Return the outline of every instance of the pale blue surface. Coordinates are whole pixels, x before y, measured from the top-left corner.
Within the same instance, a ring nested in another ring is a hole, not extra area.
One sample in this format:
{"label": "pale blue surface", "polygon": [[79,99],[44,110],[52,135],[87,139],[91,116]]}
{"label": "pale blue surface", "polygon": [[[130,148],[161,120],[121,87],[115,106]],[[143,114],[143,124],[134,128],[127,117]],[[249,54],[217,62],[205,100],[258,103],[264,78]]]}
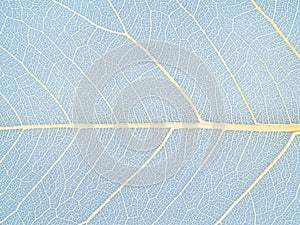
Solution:
{"label": "pale blue surface", "polygon": [[[247,1],[216,1],[186,1],[181,3],[195,16],[205,33],[201,31],[193,19],[186,14],[175,1],[111,1],[129,33],[138,41],[163,41],[179,45],[198,55],[210,69],[222,91],[225,100],[226,116],[223,122],[232,123],[254,123],[228,71],[221,60],[220,54],[236,79],[258,122],[265,123],[289,123],[288,112],[292,123],[300,123],[300,62],[266,19]],[[95,28],[95,24],[122,33],[122,25],[106,0],[61,2],[72,11],[54,2],[46,1],[0,1],[0,11],[0,127],[24,124],[47,124],[68,123],[67,118],[50,95],[29,73],[36,77],[55,96],[71,119],[76,88],[83,77],[82,71],[86,71],[90,65],[110,50],[132,42],[124,37]],[[77,129],[37,129],[23,130],[0,130],[0,224],[76,224],[83,221],[109,197],[120,186],[95,173],[82,156],[74,138]],[[226,131],[218,148],[218,156],[208,167],[194,175],[198,164],[197,158],[189,162],[173,177],[164,182],[144,187],[125,187],[91,220],[91,224],[195,224],[214,224],[230,206],[249,186],[279,153],[287,142],[291,134],[276,132],[265,133],[240,131]],[[300,139],[299,134],[279,161],[233,209],[221,223],[227,224],[300,224]],[[269,1],[257,1],[264,11],[270,16],[296,49],[300,52],[300,3],[296,0],[285,4]],[[128,84],[120,78],[108,83],[108,89],[102,92],[113,102],[115,93],[119,94],[121,88]],[[134,153],[114,141],[110,150],[120,157],[129,155],[128,164],[134,163]],[[187,79],[175,77],[188,94],[192,92]],[[112,130],[100,130],[102,140],[109,140]],[[127,73],[132,80],[141,70],[137,67]],[[174,133],[169,145],[176,145],[180,131]],[[142,107],[137,104],[135,117],[143,116]],[[162,112],[169,120],[177,116]],[[106,122],[111,119],[99,116],[99,121]],[[147,76],[147,67],[143,67],[142,75]],[[287,105],[285,110],[278,89]],[[149,109],[151,115],[158,113]],[[203,157],[200,151],[195,156]],[[152,103],[160,103],[156,98]],[[219,56],[212,45],[220,52]]]}

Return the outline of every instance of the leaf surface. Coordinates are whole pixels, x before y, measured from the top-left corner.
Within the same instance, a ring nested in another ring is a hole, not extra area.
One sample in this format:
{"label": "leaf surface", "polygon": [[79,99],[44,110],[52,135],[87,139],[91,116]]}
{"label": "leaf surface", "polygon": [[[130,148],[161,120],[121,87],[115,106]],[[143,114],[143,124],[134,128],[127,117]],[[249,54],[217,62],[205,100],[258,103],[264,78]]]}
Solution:
{"label": "leaf surface", "polygon": [[0,3],[0,186],[0,224],[9,224],[230,224],[298,224],[300,220],[300,151],[300,72],[299,41],[300,5],[298,1],[226,1],[130,1],[4,1]]}

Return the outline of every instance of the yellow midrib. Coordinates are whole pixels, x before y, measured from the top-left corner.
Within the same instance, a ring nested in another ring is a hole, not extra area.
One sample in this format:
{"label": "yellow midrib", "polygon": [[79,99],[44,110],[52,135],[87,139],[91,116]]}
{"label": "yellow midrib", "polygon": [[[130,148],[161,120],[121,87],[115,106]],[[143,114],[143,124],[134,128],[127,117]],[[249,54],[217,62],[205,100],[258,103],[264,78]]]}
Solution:
{"label": "yellow midrib", "polygon": [[115,128],[121,129],[130,128],[159,128],[186,129],[188,128],[195,129],[199,128],[204,129],[219,129],[237,131],[247,131],[270,132],[300,132],[300,124],[236,124],[213,122],[164,122],[162,123],[112,123],[90,124],[75,123],[65,124],[30,124],[26,125],[6,126],[1,126],[0,130],[17,130],[40,129],[47,129],[70,128],[87,129],[100,128],[104,129]]}

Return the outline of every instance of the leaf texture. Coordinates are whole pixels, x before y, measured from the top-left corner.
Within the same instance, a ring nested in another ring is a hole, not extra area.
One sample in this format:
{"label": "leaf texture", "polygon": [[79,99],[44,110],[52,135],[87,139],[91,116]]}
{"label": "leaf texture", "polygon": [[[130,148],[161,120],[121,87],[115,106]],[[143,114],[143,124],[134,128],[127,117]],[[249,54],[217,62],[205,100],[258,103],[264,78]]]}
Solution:
{"label": "leaf texture", "polygon": [[300,5],[299,1],[186,1],[180,0],[156,1],[57,1],[0,1],[0,218],[0,224],[300,224],[300,211],[300,54]]}

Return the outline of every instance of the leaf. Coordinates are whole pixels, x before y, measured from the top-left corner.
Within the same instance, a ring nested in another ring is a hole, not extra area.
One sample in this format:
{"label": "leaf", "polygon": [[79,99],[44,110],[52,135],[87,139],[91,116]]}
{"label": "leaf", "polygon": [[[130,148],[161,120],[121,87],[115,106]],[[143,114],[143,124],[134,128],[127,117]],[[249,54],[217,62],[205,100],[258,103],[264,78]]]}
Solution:
{"label": "leaf", "polygon": [[154,1],[125,1],[57,2],[5,1],[0,3],[0,56],[1,60],[0,89],[0,224],[6,224],[192,224],[272,224],[295,224],[299,222],[300,156],[300,103],[299,22],[299,2],[254,1],[236,2],[184,1],[176,0],[168,2]]}

